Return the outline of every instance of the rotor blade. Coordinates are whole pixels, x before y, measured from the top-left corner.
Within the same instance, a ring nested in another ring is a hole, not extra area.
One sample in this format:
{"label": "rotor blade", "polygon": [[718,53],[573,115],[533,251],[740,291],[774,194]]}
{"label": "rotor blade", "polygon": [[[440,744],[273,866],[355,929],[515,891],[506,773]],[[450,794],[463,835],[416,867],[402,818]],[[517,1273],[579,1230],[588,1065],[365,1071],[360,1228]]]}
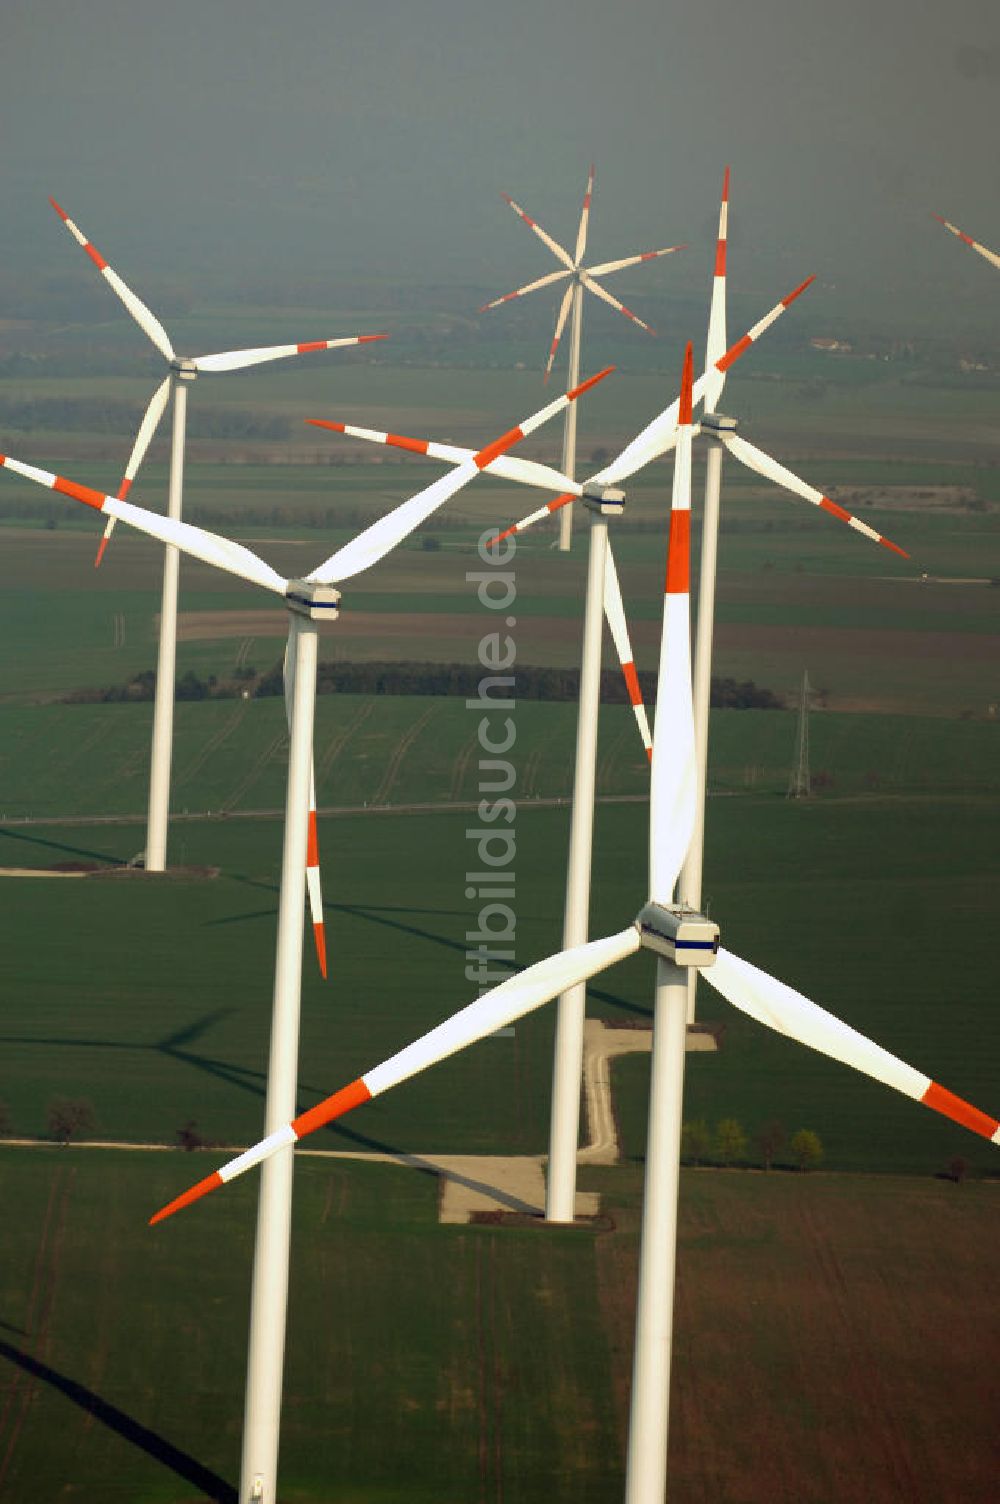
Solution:
{"label": "rotor blade", "polygon": [[652,760],[652,738],[634,661],[621,594],[619,581],[609,538],[607,542],[603,601],[605,614],[610,628],[641,737],[648,758]]}
{"label": "rotor blade", "polygon": [[628,319],[649,333],[654,334],[654,330],[611,294],[587,272],[580,270],[578,274],[584,286],[619,312]]}
{"label": "rotor blade", "polygon": [[140,425],[118,494],[119,499],[125,500],[135,477],[158,427],[169,400],[171,387],[171,379],[169,375],[154,392]]}
{"label": "rotor blade", "polygon": [[547,382],[552,369],[556,354],[561,338],[575,289],[575,283],[571,283],[566,289],[559,307],[555,328],[544,372],[544,381]]}
{"label": "rotor blade", "polygon": [[664,594],[664,608],[651,771],[650,820],[650,897],[661,904],[671,903],[676,879],[690,844],[696,816],[697,782],[691,678],[689,601],[690,575],[690,510],[693,350],[690,341],[686,348],[679,410],[670,522],[670,532]]}
{"label": "rotor blade", "polygon": [[94,263],[103,277],[147,336],[168,361],[172,361],[175,357],[173,348],[163,326],[141,300],[132,292],[55,200],[51,196],[49,201],[72,235]]}
{"label": "rotor blade", "polygon": [[865,536],[905,558],[911,557],[908,553],[813,487],[809,485],[764,452],[738,435],[720,432],[719,438],[731,454],[750,469],[815,505]]}
{"label": "rotor blade", "polygon": [[504,193],[501,195],[518,216],[527,224],[564,266],[570,270],[574,270],[574,263],[562,246],[560,245],[508,195]]}
{"label": "rotor blade", "polygon": [[795,990],[721,947],[712,966],[703,972],[704,978],[738,1009],[767,1026],[894,1089],[1000,1145],[1000,1123],[943,1088]]}
{"label": "rotor blade", "polygon": [[[135,476],[158,426],[170,396],[171,380],[169,375],[154,392],[143,418],[117,495],[119,500],[126,500]],[[108,543],[115,526],[115,518],[109,518],[95,558],[95,568],[100,566]]]}
{"label": "rotor blade", "polygon": [[231,351],[196,357],[193,362],[196,369],[204,373],[217,373],[231,371],[301,354],[374,342],[388,338],[387,334],[381,333],[319,341]]}
{"label": "rotor blade", "polygon": [[0,454],[0,465],[36,483],[66,495],[112,518],[126,522],[139,531],[178,548],[183,552],[204,562],[284,596],[288,582],[250,550],[239,544],[187,523],[159,515],[54,474]]}
{"label": "rotor blade", "polygon": [[[609,465],[589,479],[595,484],[615,484],[628,478],[641,468],[672,448],[676,437],[679,406],[679,397],[648,424]],[[725,371],[742,356],[759,337],[815,279],[810,277],[782,300],[718,360],[713,369]],[[694,384],[692,398],[695,404],[703,397],[709,375],[706,371]]]}
{"label": "rotor blade", "polygon": [[939,215],[934,214],[934,218],[938,220],[948,230],[967,246],[979,254],[995,267],[1000,268],[1000,256],[983,245],[977,242],[965,233]]}
{"label": "rotor blade", "polygon": [[[408,437],[327,420],[306,419],[307,424],[327,429],[369,442],[382,444],[456,464],[467,463],[473,459],[475,451],[464,447]],[[485,467],[485,473],[539,487],[556,489],[575,484],[560,472],[539,462],[506,454],[497,457]],[[576,486],[577,494],[581,488]]]}
{"label": "rotor blade", "polygon": [[546,275],[482,306],[479,310],[480,313],[490,310],[506,302],[526,295],[535,290],[571,275],[570,269],[562,269]]}
{"label": "rotor blade", "polygon": [[715,413],[725,383],[725,372],[715,365],[726,351],[726,296],[728,213],[730,171],[728,165],[725,170],[720,208],[719,227],[706,349],[705,413]]}
{"label": "rotor blade", "polygon": [[525,437],[610,373],[614,368],[608,367],[550,403],[474,455],[467,461],[366,529],[342,548],[338,550],[306,578],[323,583],[335,583],[345,580],[370,567],[396,546],[441,505],[507,449]]}
{"label": "rotor blade", "polygon": [[680,244],[644,253],[640,253],[629,257],[586,268],[587,273],[591,278],[612,273],[653,259],[657,259],[667,255],[672,254],[686,248],[686,244]]}
{"label": "rotor blade", "polygon": [[[315,759],[311,752],[310,771],[306,872],[306,880],[317,960],[322,978],[327,979],[327,955],[318,848],[315,781]],[[292,732],[292,709],[294,701],[295,661],[291,634],[283,658],[283,681],[286,718],[290,737]],[[296,617],[291,615],[290,620],[295,628]]]}
{"label": "rotor blade", "polygon": [[150,1225],[160,1222],[273,1154],[340,1117],[347,1112],[526,1015],[570,987],[586,981],[640,949],[639,930],[633,925],[613,936],[584,944],[539,962],[503,982],[410,1045],[282,1127],[173,1200],[150,1219]]}
{"label": "rotor blade", "polygon": [[579,266],[585,250],[588,231],[595,171],[593,163],[589,170],[587,186],[584,197],[574,255],[574,263]]}
{"label": "rotor blade", "polygon": [[487,540],[486,547],[492,547],[509,537],[525,531],[537,522],[543,520],[562,507],[576,500],[581,491],[577,490],[573,492],[563,493],[529,515]]}

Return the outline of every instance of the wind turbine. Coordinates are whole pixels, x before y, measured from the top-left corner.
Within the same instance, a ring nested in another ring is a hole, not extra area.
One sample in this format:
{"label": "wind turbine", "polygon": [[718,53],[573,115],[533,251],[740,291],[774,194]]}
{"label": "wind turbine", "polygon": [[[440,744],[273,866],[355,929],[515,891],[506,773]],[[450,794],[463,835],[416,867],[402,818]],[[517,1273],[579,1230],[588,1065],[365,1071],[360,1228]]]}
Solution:
{"label": "wind turbine", "polygon": [[[289,706],[290,740],[265,1122],[270,1135],[295,1109],[301,986],[303,921],[311,826],[313,726],[316,682],[318,622],[337,619],[341,594],[337,586],[373,566],[493,460],[610,373],[610,367],[554,401],[362,531],[302,579],[287,580],[247,547],[182,521],[163,516],[0,454],[0,466],[128,524],[192,557],[272,592],[284,600],[289,616],[286,662],[286,702]],[[276,1473],[290,1240],[292,1156],[274,1158],[261,1182],[254,1261],[242,1470],[241,1499],[276,1499]]]}
{"label": "wind turbine", "polygon": [[932,216],[968,247],[975,251],[992,265],[1000,270],[1000,256],[975,240],[938,214]]}
{"label": "wind turbine", "polygon": [[[51,205],[138,325],[167,362],[170,372],[155,390],[144,415],[118,492],[118,500],[125,500],[172,395],[174,404],[167,516],[175,520],[181,519],[186,437],[187,398],[189,385],[202,373],[225,373],[304,353],[366,343],[387,337],[380,334],[229,351],[192,357],[178,356],[162,323],[118,275],[61,206],[50,197]],[[145,868],[158,873],[165,869],[169,808],[176,651],[176,631],[179,555],[170,544],[165,548],[157,671],[154,702]],[[116,520],[110,515],[94,563],[99,566]]]}
{"label": "wind turbine", "polygon": [[[751,470],[817,506],[871,540],[908,559],[908,553],[736,433],[737,421],[718,412],[728,370],[757,334],[752,330],[726,352],[726,290],[729,192],[730,172],[725,168],[715,259],[703,385],[694,395],[705,399],[701,422],[692,430],[708,442],[699,585],[698,629],[695,643],[693,697],[699,789],[694,834],[680,875],[679,892],[681,900],[697,909],[701,905],[710,695],[722,463],[724,449]],[[694,1022],[697,973],[690,972],[688,1022]],[[503,534],[522,531],[533,524],[542,513],[534,512]],[[574,498],[564,495],[548,505],[561,505]]]}
{"label": "wind turbine", "polygon": [[648,899],[632,922],[617,933],[559,953],[506,980],[408,1046],[281,1127],[170,1202],[150,1219],[156,1224],[330,1122],[540,1006],[570,986],[581,984],[643,948],[656,955],[654,1037],[625,1504],[662,1504],[666,1479],[667,1431],[688,970],[700,969],[726,1000],[757,1021],[892,1088],[1000,1145],[1000,1122],[964,1101],[787,985],[721,947],[718,925],[674,899],[675,884],[695,822],[697,778],[690,664],[689,590],[692,352],[688,344],[679,408],[651,781]]}
{"label": "wind turbine", "polygon": [[[654,333],[651,327],[605,289],[597,278],[649,260],[656,259],[685,248],[679,245],[639,254],[591,267],[583,267],[594,180],[594,168],[591,164],[573,256],[556,241],[505,192],[502,196],[513,210],[562,264],[561,268],[484,305],[479,311],[484,312],[545,286],[570,278],[558,308],[554,333],[545,367],[544,380],[548,380],[571,306],[572,310],[568,385],[573,388],[579,380],[583,293],[585,288],[648,333]],[[576,413],[571,408],[566,415],[561,469],[571,479],[575,479],[576,449]],[[559,547],[564,552],[570,550],[572,518],[568,511],[560,516]]]}
{"label": "wind turbine", "polygon": [[[679,406],[679,397],[640,432],[620,455],[583,485],[576,483],[527,517],[497,535],[494,543],[520,531],[583,494],[591,516],[587,585],[586,589],[563,940],[565,949],[581,944],[588,938],[600,683],[602,605],[610,623],[645,746],[651,746],[624,618],[606,519],[621,507],[621,493],[610,489],[674,446]],[[580,985],[561,995],[557,1012],[545,1217],[554,1222],[574,1221],[586,987]],[[773,307],[728,352],[712,347],[706,370],[693,385],[694,400],[719,387],[730,365],[740,358],[810,284],[811,277]],[[348,427],[346,433],[467,464],[471,450]],[[555,487],[560,482],[549,468],[515,456],[505,456],[489,467],[495,474],[524,483]]]}

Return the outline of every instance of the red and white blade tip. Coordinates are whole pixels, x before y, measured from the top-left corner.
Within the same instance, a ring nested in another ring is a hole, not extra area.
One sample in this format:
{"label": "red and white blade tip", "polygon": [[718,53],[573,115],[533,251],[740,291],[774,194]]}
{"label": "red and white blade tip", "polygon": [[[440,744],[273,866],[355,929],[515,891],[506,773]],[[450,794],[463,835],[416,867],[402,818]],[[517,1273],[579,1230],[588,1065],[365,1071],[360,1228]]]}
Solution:
{"label": "red and white blade tip", "polygon": [[690,425],[692,421],[693,403],[692,399],[693,383],[693,344],[689,341],[686,346],[682,378],[679,409],[678,423]]}

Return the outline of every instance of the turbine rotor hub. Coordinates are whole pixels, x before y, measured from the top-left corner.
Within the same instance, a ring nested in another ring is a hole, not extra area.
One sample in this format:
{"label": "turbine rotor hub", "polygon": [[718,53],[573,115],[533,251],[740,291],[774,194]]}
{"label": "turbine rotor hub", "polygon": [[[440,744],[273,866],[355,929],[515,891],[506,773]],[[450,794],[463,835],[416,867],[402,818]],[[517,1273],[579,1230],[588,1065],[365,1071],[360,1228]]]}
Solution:
{"label": "turbine rotor hub", "polygon": [[170,364],[170,368],[178,379],[189,382],[194,381],[199,373],[193,359],[184,357],[176,357]]}

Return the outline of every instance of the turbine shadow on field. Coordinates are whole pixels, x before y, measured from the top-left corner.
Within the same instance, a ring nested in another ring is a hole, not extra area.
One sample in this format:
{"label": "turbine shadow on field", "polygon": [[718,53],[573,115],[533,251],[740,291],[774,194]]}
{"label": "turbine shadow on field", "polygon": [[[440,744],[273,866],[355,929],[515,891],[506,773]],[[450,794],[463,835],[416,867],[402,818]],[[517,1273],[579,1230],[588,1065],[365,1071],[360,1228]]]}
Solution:
{"label": "turbine shadow on field", "polygon": [[84,1385],[0,1339],[0,1355],[35,1379],[50,1386],[96,1420],[173,1472],[216,1504],[238,1504],[237,1490],[210,1469]]}
{"label": "turbine shadow on field", "polygon": [[[466,943],[416,924],[403,922],[397,915],[439,915],[449,917],[468,918],[466,910],[435,909],[397,905],[366,905],[324,901],[323,908],[325,914],[339,914],[384,927],[440,946],[465,957],[467,951]],[[633,1016],[652,1018],[652,1010],[605,989],[588,984],[588,995]],[[206,921],[205,927],[233,924],[270,916],[278,911],[274,908]],[[247,877],[235,877],[239,883],[277,893],[278,885]],[[508,965],[511,976],[524,967]],[[498,967],[509,963],[498,961]]]}
{"label": "turbine shadow on field", "polygon": [[127,866],[126,861],[119,856],[106,852],[95,851],[66,843],[31,834],[5,826],[0,833],[4,838],[23,842],[36,846],[46,847],[57,851],[118,866]]}

